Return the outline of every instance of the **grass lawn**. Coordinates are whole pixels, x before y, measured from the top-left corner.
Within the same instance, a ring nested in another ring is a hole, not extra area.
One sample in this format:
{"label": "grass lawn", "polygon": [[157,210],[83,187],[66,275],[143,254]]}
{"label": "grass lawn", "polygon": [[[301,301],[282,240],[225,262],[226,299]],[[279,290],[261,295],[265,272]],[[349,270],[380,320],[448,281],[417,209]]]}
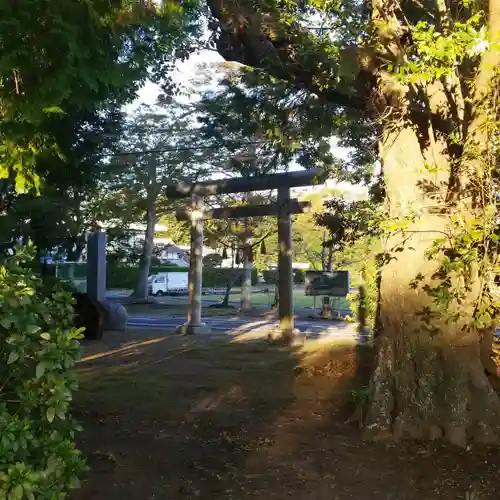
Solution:
{"label": "grass lawn", "polygon": [[81,489],[72,493],[70,500],[193,500],[286,500],[439,500],[464,499],[467,491],[478,492],[477,500],[498,499],[499,453],[474,449],[464,452],[428,444],[387,445],[362,443],[356,426],[346,423],[354,408],[349,401],[350,390],[366,383],[372,353],[366,348],[360,351],[351,345],[312,345],[303,350],[273,347],[263,343],[244,343],[206,337],[183,337],[136,331],[125,334],[107,334],[103,342],[86,343],[86,356],[78,366],[81,389],[76,396],[74,412],[85,428],[78,443],[88,458],[91,470]]}

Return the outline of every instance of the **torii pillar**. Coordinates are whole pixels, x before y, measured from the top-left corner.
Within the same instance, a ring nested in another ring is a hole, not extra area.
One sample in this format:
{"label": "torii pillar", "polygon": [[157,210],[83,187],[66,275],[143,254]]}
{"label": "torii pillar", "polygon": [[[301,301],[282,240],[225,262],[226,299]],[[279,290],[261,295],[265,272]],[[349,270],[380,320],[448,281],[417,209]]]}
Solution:
{"label": "torii pillar", "polygon": [[279,208],[278,219],[278,276],[279,298],[278,310],[279,314],[279,329],[278,333],[280,337],[288,338],[293,336],[295,332],[293,298],[292,240],[292,226],[290,204],[290,188],[278,188],[278,204]]}
{"label": "torii pillar", "polygon": [[192,210],[190,214],[191,228],[190,261],[188,279],[188,313],[187,322],[178,328],[178,332],[184,334],[190,334],[209,333],[210,329],[208,325],[202,322],[202,283],[203,261],[203,234],[204,202],[203,197],[193,193],[192,198]]}

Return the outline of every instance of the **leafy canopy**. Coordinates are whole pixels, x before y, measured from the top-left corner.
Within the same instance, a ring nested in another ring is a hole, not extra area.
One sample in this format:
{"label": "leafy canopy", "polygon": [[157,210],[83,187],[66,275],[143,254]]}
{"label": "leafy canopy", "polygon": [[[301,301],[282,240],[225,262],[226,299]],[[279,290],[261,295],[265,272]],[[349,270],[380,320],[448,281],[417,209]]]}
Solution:
{"label": "leafy canopy", "polygon": [[75,109],[97,109],[105,102],[113,101],[123,103],[131,99],[147,76],[159,80],[164,79],[176,50],[189,46],[190,36],[197,33],[198,21],[191,16],[192,3],[117,0],[67,1],[28,0],[23,2],[2,2],[0,6],[0,42],[2,46],[0,61],[0,178],[7,178],[14,173],[18,192],[38,181],[34,166],[38,154],[48,148],[60,149],[57,140],[45,127],[47,120]]}

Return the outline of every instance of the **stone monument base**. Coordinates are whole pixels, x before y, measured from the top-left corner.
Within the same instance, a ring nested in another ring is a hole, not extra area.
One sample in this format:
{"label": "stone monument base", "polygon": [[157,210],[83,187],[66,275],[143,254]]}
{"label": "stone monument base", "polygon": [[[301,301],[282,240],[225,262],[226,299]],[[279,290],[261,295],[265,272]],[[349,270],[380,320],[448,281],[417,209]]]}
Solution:
{"label": "stone monument base", "polygon": [[99,302],[86,293],[74,292],[73,297],[75,300],[75,327],[80,328],[85,328],[84,335],[85,339],[90,340],[101,340],[105,329],[106,315],[106,310]]}
{"label": "stone monument base", "polygon": [[111,331],[117,331],[122,332],[126,331],[127,322],[128,318],[128,314],[125,307],[121,303],[107,300],[102,302],[102,305],[106,311],[105,329]]}

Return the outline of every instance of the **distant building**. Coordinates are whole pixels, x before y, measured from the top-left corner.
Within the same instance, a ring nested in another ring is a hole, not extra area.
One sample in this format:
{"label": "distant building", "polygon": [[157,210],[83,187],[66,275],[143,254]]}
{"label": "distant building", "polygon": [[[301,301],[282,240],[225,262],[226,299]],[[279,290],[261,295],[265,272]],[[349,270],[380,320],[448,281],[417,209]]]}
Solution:
{"label": "distant building", "polygon": [[189,267],[189,255],[187,251],[182,248],[178,246],[173,244],[166,245],[160,252],[159,258],[162,263],[168,263],[182,267]]}

